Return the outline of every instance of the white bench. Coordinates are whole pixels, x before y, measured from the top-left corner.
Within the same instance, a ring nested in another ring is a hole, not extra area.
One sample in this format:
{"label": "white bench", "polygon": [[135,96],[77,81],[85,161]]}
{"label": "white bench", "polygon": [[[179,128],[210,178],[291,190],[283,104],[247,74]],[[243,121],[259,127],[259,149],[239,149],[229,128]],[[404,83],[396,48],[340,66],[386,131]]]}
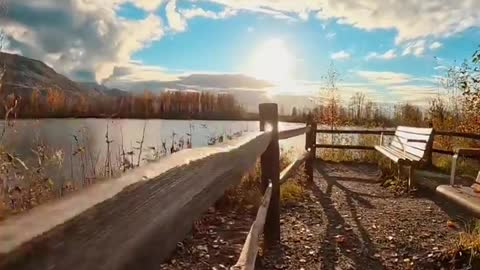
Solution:
{"label": "white bench", "polygon": [[409,167],[408,187],[410,190],[413,180],[415,167],[418,167],[422,163],[427,162],[427,154],[429,154],[431,150],[433,139],[433,128],[421,128],[402,126],[397,126],[393,140],[388,146],[382,145],[383,141],[382,139],[380,145],[375,146],[375,149],[398,165],[398,177],[400,177],[400,168],[403,164]]}

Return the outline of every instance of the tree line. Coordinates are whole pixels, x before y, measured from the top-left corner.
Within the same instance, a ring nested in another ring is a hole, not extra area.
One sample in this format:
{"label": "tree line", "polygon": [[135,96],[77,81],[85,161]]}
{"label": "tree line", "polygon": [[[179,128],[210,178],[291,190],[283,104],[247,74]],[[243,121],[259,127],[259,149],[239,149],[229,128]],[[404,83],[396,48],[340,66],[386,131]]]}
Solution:
{"label": "tree line", "polygon": [[81,118],[92,117],[133,118],[198,119],[240,119],[245,116],[245,111],[237,102],[232,94],[221,93],[190,91],[166,91],[156,94],[146,91],[141,94],[127,94],[119,96],[113,96],[101,94],[95,94],[69,93],[59,89],[47,89],[46,91],[34,90],[28,95],[10,94],[3,97],[3,105],[0,111],[4,115],[10,111],[10,116],[20,118],[56,118],[77,117]]}

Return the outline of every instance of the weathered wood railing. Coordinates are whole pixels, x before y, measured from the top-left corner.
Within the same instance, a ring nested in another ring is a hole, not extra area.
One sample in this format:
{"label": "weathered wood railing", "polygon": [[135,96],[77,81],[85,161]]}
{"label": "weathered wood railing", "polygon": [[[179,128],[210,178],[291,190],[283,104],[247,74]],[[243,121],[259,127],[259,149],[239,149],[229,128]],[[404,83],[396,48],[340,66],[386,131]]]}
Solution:
{"label": "weathered wood railing", "polygon": [[[37,207],[27,212],[0,222],[0,269],[33,269],[37,270],[48,269],[90,270],[95,269],[157,269],[160,262],[169,256],[176,246],[191,229],[194,221],[223,195],[226,189],[239,182],[244,173],[252,167],[260,156],[262,165],[262,181],[265,194],[258,220],[263,218],[265,225],[265,243],[267,247],[276,244],[280,239],[280,227],[279,186],[301,163],[310,157],[303,156],[280,175],[279,168],[279,151],[278,140],[302,134],[307,131],[306,149],[310,154],[314,150],[312,138],[316,128],[302,128],[278,132],[277,104],[261,104],[260,109],[260,132],[251,133],[218,146],[190,149],[178,152],[161,160],[133,170],[118,178],[100,182],[63,198]],[[248,241],[254,243],[264,223],[259,221],[255,223]]]}
{"label": "weathered wood railing", "polygon": [[[263,198],[255,219],[248,234],[237,263],[231,268],[235,270],[253,270],[255,267],[255,263],[259,245],[258,241],[263,231],[264,234],[264,245],[267,250],[280,242],[280,185],[286,182],[301,165],[306,162],[306,172],[310,180],[313,176],[313,171],[311,162],[315,157],[315,148],[314,146],[316,125],[309,122],[306,127],[279,132],[278,135],[276,130],[277,116],[277,108],[271,104],[262,104],[260,107],[260,120],[261,130],[265,129],[265,123],[270,120],[273,131],[271,143],[263,155],[261,160],[262,174],[262,182],[266,187]],[[278,156],[279,158],[278,140],[291,138],[300,135],[306,133],[305,153],[303,153],[280,173]]]}
{"label": "weathered wood railing", "polygon": [[[440,149],[433,148],[435,137],[439,136],[456,137],[460,138],[469,139],[480,140],[480,134],[468,133],[453,132],[439,131],[434,130],[433,135],[434,135],[434,139],[427,152],[429,163],[431,163],[433,153],[450,155],[454,155],[454,151],[450,150]],[[352,134],[369,135],[390,136],[394,135],[396,129],[350,129],[346,130],[338,129],[317,129],[315,133],[332,134]],[[316,148],[346,149],[357,150],[375,150],[374,146],[358,145],[325,144],[321,144],[315,143]],[[465,157],[469,158],[469,155],[465,155]]]}

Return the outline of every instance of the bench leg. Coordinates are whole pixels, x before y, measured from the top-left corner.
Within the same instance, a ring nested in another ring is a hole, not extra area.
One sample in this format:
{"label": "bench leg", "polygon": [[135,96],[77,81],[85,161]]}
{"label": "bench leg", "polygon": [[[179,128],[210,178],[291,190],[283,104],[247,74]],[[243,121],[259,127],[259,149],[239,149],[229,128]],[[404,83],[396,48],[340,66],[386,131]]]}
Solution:
{"label": "bench leg", "polygon": [[411,163],[409,167],[408,184],[408,191],[410,191],[412,189],[414,178],[415,167],[414,167]]}
{"label": "bench leg", "polygon": [[401,164],[399,163],[397,163],[397,180],[401,181]]}
{"label": "bench leg", "polygon": [[454,154],[452,158],[451,177],[450,175],[450,185],[452,186],[454,185],[455,177],[456,165],[458,157],[458,154]]}

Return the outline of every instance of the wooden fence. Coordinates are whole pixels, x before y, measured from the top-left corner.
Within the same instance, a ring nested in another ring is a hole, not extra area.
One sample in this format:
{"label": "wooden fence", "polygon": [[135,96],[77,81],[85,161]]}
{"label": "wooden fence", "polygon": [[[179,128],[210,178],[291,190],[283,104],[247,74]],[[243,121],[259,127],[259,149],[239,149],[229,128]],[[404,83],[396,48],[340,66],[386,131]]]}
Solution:
{"label": "wooden fence", "polygon": [[[262,156],[261,160],[262,176],[262,182],[265,189],[264,195],[256,217],[247,236],[246,241],[242,249],[239,259],[232,269],[237,270],[254,270],[256,258],[258,251],[258,242],[263,231],[264,236],[264,248],[268,249],[280,243],[280,185],[286,182],[303,163],[307,162],[305,167],[307,175],[310,181],[313,177],[312,161],[315,157],[314,136],[317,124],[307,123],[307,127],[284,131],[277,134],[277,107],[272,104],[262,104],[260,107],[260,126],[263,131],[265,127],[265,123],[269,122],[272,126],[272,139],[269,146]],[[293,162],[281,172],[279,168],[279,156],[278,139],[287,139],[303,134],[306,133],[305,151]]]}
{"label": "wooden fence", "polygon": [[[330,134],[351,134],[370,135],[389,136],[393,136],[395,133],[395,129],[351,129],[347,130],[331,129],[317,129],[315,133]],[[451,137],[455,137],[467,139],[471,139],[480,141],[480,134],[468,133],[453,132],[439,131],[433,130],[434,140],[431,142],[434,143],[435,137],[442,136]],[[325,144],[321,144],[315,143],[316,148],[344,149],[359,150],[375,150],[374,146],[358,145]],[[453,155],[455,151],[446,149],[439,149],[433,148],[433,145],[427,151],[426,155],[427,157],[427,163],[431,165],[433,153],[449,155]],[[475,156],[464,155],[467,158]]]}
{"label": "wooden fence", "polygon": [[[309,131],[306,138],[310,138],[316,129],[304,128],[278,132],[278,110],[276,104],[260,104],[260,132],[251,133],[218,146],[214,146],[184,150],[158,161],[133,170],[118,178],[99,182],[85,189],[49,203],[41,205],[27,212],[0,222],[0,269],[33,269],[37,270],[48,269],[90,270],[95,269],[157,269],[160,262],[166,259],[191,229],[193,222],[222,196],[226,190],[239,182],[242,177],[260,158],[262,166],[262,181],[265,194],[258,220],[252,228],[249,242],[254,243],[265,222],[265,242],[267,246],[276,244],[280,238],[280,182],[285,181],[301,163],[312,158],[313,142],[307,139],[306,148],[307,152],[280,174],[279,167],[279,139],[286,139]],[[310,167],[309,176],[313,173]]]}

